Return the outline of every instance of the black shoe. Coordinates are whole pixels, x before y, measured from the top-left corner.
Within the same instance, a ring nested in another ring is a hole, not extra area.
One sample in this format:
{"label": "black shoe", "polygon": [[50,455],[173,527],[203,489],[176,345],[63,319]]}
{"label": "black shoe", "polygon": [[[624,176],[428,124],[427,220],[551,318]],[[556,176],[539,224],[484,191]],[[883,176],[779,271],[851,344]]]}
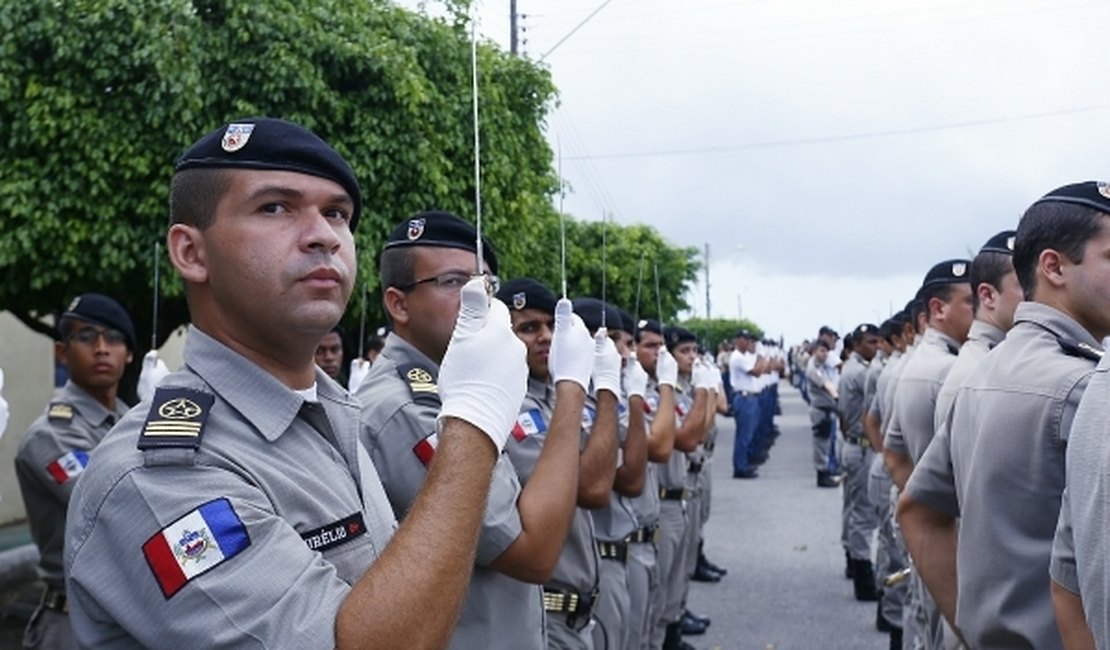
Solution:
{"label": "black shoe", "polygon": [[879,632],[890,633],[893,629],[892,625],[883,615],[882,610],[881,593],[880,598],[877,604],[876,621],[876,628]]}
{"label": "black shoe", "polygon": [[831,476],[829,472],[821,470],[817,470],[816,486],[822,488],[834,488],[839,486],[839,483]]}
{"label": "black shoe", "polygon": [[701,564],[698,564],[695,571],[691,576],[691,579],[698,582],[715,583],[721,581],[722,575]]}
{"label": "black shoe", "polygon": [[704,555],[699,555],[699,564],[711,571],[718,574],[723,577],[728,574],[728,570],[706,559]]}
{"label": "black shoe", "polygon": [[688,610],[684,610],[683,617],[688,617],[700,623],[702,623],[707,627],[709,627],[711,623],[710,617],[698,615],[693,613]]}
{"label": "black shoe", "polygon": [[903,629],[900,627],[893,627],[890,632],[890,639],[889,650],[902,650],[903,646]]}
{"label": "black shoe", "polygon": [[736,479],[751,479],[758,478],[758,473],[753,469],[750,469],[742,471],[734,471],[733,478]]}
{"label": "black shoe", "polygon": [[868,602],[873,602],[878,600],[878,595],[872,565],[870,560],[856,560],[851,560],[854,566],[853,575],[853,583],[855,599],[859,601]]}
{"label": "black shoe", "polygon": [[682,644],[680,626],[677,622],[666,625],[665,632],[665,636],[661,650],[682,650],[681,646]]}
{"label": "black shoe", "polygon": [[844,574],[845,578],[852,579],[854,575],[855,566],[848,552],[845,550],[845,559],[846,561]]}
{"label": "black shoe", "polygon": [[700,635],[705,633],[708,627],[708,625],[697,620],[689,616],[684,614],[679,627],[681,635],[689,636]]}

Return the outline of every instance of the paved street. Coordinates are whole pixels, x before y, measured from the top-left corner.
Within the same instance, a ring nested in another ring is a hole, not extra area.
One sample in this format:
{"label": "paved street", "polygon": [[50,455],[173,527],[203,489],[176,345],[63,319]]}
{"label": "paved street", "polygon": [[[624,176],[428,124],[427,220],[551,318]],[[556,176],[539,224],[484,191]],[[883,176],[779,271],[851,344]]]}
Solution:
{"label": "paved street", "polygon": [[875,604],[854,601],[850,580],[843,577],[844,559],[839,539],[841,489],[817,489],[811,457],[811,440],[806,406],[797,391],[784,382],[779,386],[783,415],[775,419],[782,432],[757,480],[732,480],[731,459],[734,437],[733,420],[719,417],[720,432],[713,467],[713,496],[711,516],[705,527],[706,551],[711,560],[729,569],[729,574],[718,584],[692,583],[688,605],[692,611],[712,617],[712,624],[705,635],[685,638],[697,648],[720,650],[746,650],[887,649],[888,637],[874,629]]}

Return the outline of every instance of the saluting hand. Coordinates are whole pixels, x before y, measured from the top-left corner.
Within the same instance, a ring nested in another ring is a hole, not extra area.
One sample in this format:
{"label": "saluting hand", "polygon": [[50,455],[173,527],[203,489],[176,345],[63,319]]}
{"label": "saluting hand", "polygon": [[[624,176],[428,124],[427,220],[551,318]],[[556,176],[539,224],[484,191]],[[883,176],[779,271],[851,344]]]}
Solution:
{"label": "saluting hand", "polygon": [[581,386],[584,391],[588,390],[588,386],[594,362],[594,343],[581,318],[573,312],[571,300],[563,298],[557,302],[555,312],[555,325],[549,358],[549,366],[554,384],[563,381],[573,381]]}
{"label": "saluting hand", "polygon": [[621,367],[621,359],[614,343],[608,336],[606,328],[602,327],[597,330],[594,339],[595,346],[594,351],[593,383],[595,391],[607,390],[617,397],[620,397]]}

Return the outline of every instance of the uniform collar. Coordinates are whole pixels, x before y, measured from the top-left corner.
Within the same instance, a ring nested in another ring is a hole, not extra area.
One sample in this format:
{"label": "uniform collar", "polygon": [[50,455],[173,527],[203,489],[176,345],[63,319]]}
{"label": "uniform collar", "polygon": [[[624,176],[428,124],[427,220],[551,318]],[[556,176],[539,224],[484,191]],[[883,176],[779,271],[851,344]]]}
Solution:
{"label": "uniform collar", "polygon": [[115,410],[108,409],[90,394],[71,380],[67,380],[55,401],[66,403],[76,409],[83,419],[97,427],[107,424],[109,426],[114,425],[122,416],[126,414],[129,408],[122,400],[117,397]]}
{"label": "uniform collar", "polygon": [[433,361],[409,342],[394,332],[390,332],[386,338],[382,354],[392,360],[398,365],[406,363],[415,363],[431,373],[437,381],[439,365]]}
{"label": "uniform collar", "polygon": [[931,326],[927,326],[924,336],[924,341],[929,344],[937,346],[942,348],[946,348],[949,353],[957,354],[961,344],[952,337]]}
{"label": "uniform collar", "polygon": [[865,368],[869,367],[870,362],[862,357],[857,351],[851,351],[849,358],[855,361],[860,364]]}
{"label": "uniform collar", "polygon": [[[185,343],[184,364],[208,384],[218,395],[255,427],[264,438],[273,442],[289,428],[304,402],[303,398],[280,382],[274,376],[240,354],[194,326],[190,326]],[[316,371],[317,395],[321,402],[328,401],[350,403],[346,393],[318,367]]]}
{"label": "uniform collar", "polygon": [[527,396],[531,397],[540,401],[549,402],[553,396],[553,385],[549,380],[534,378],[529,374],[527,388]]}
{"label": "uniform collar", "polygon": [[1005,338],[1006,333],[995,325],[977,319],[973,321],[967,339],[981,341],[989,348],[993,348]]}
{"label": "uniform collar", "polygon": [[1050,306],[1036,302],[1027,301],[1019,303],[1015,312],[1014,319],[1015,326],[1021,323],[1030,323],[1046,329],[1058,337],[1072,340],[1076,343],[1086,343],[1098,349],[1102,349],[1102,345],[1084,328],[1068,315]]}

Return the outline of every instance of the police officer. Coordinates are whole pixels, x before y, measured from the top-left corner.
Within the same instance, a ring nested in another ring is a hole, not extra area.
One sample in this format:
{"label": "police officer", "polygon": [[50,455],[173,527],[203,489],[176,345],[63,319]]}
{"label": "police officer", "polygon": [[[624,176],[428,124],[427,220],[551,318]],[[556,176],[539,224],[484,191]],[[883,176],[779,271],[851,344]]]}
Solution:
{"label": "police officer", "polygon": [[46,584],[39,605],[29,621],[23,643],[26,648],[77,648],[77,643],[67,612],[63,567],[63,552],[66,511],[73,489],[88,463],[91,453],[115,423],[127,413],[129,407],[118,396],[118,386],[127,364],[131,362],[135,343],[134,325],[124,308],[111,298],[97,293],[88,293],[76,297],[59,319],[55,358],[68,369],[69,379],[41,416],[34,422],[21,442],[15,460],[15,467],[33,539],[39,551],[38,576]]}
{"label": "police officer", "polygon": [[[954,399],[959,387],[993,348],[1001,342],[1013,324],[1015,311],[1023,296],[1012,262],[1015,231],[1005,230],[992,237],[980,250],[972,262],[970,276],[974,292],[975,318],[966,341],[939,392],[934,420],[936,434],[911,475],[898,507],[898,516],[907,546],[914,558],[915,569],[950,626],[954,623],[956,578],[955,568],[958,507],[952,470],[948,421]],[[950,639],[955,635],[945,631]]]}
{"label": "police officer", "polygon": [[[428,470],[442,440],[437,423],[440,364],[451,340],[449,325],[459,308],[458,289],[474,273],[477,235],[475,229],[455,214],[425,211],[401,222],[391,232],[379,261],[383,299],[394,328],[356,395],[363,406],[361,434],[395,511],[403,519],[426,481]],[[522,648],[545,647],[542,591],[537,585],[547,582],[562,551],[574,513],[578,458],[576,436],[572,444],[549,445],[540,461],[546,468],[523,490],[508,454],[501,454],[496,463],[477,550],[474,573],[451,645],[455,648],[488,647],[501,644]],[[568,405],[585,398],[581,386],[588,384],[594,348],[585,333],[558,328],[552,336],[551,355],[561,354],[558,387]],[[494,277],[499,263],[489,242],[483,242],[482,260]],[[514,428],[520,405],[518,401],[507,433]],[[566,336],[586,335],[584,344]],[[581,402],[575,414],[576,423],[581,412]]]}
{"label": "police officer", "polygon": [[813,459],[816,472],[816,485],[822,488],[834,488],[840,484],[833,478],[833,468],[830,463],[831,450],[835,447],[835,435],[837,428],[836,404],[839,396],[833,373],[826,362],[830,353],[829,345],[826,341],[818,339],[814,345],[813,353],[806,365],[805,374],[810,400],[809,412],[813,438]]}
{"label": "police officer", "polygon": [[[1002,638],[1009,647],[1063,648],[1047,585],[1054,536],[1065,482],[1064,457],[1076,408],[1101,354],[1101,339],[1109,334],[1110,301],[1106,300],[1106,259],[1110,206],[1102,185],[1091,182],[1060,187],[1035,202],[1023,215],[1016,232],[1013,263],[1026,300],[1015,311],[1013,329],[975,368],[958,390],[949,422],[951,456],[960,520],[957,550],[956,625],[971,649],[995,645]],[[1051,576],[1071,593],[1061,595],[1078,601],[1075,581],[1053,571]]]}
{"label": "police officer", "polygon": [[327,334],[321,340],[316,349],[315,358],[316,363],[329,377],[338,382],[342,383],[341,375],[343,368],[343,360],[344,354],[342,330],[338,325]]}
{"label": "police officer", "polygon": [[450,637],[470,575],[475,543],[493,469],[523,395],[526,372],[523,347],[512,334],[504,305],[490,302],[481,277],[467,282],[439,383],[441,440],[425,486],[399,530],[375,469],[357,439],[360,407],[313,363],[316,346],[343,314],[356,274],[353,234],[361,209],[359,186],[348,163],[317,136],[297,125],[271,118],[251,118],[226,125],[200,139],[178,161],[173,181],[167,251],[184,284],[193,324],[188,331],[182,370],[163,379],[152,401],[131,410],[102,442],[71,497],[66,534],[67,596],[74,628],[82,647],[183,647],[202,643],[212,647],[442,647]]}

